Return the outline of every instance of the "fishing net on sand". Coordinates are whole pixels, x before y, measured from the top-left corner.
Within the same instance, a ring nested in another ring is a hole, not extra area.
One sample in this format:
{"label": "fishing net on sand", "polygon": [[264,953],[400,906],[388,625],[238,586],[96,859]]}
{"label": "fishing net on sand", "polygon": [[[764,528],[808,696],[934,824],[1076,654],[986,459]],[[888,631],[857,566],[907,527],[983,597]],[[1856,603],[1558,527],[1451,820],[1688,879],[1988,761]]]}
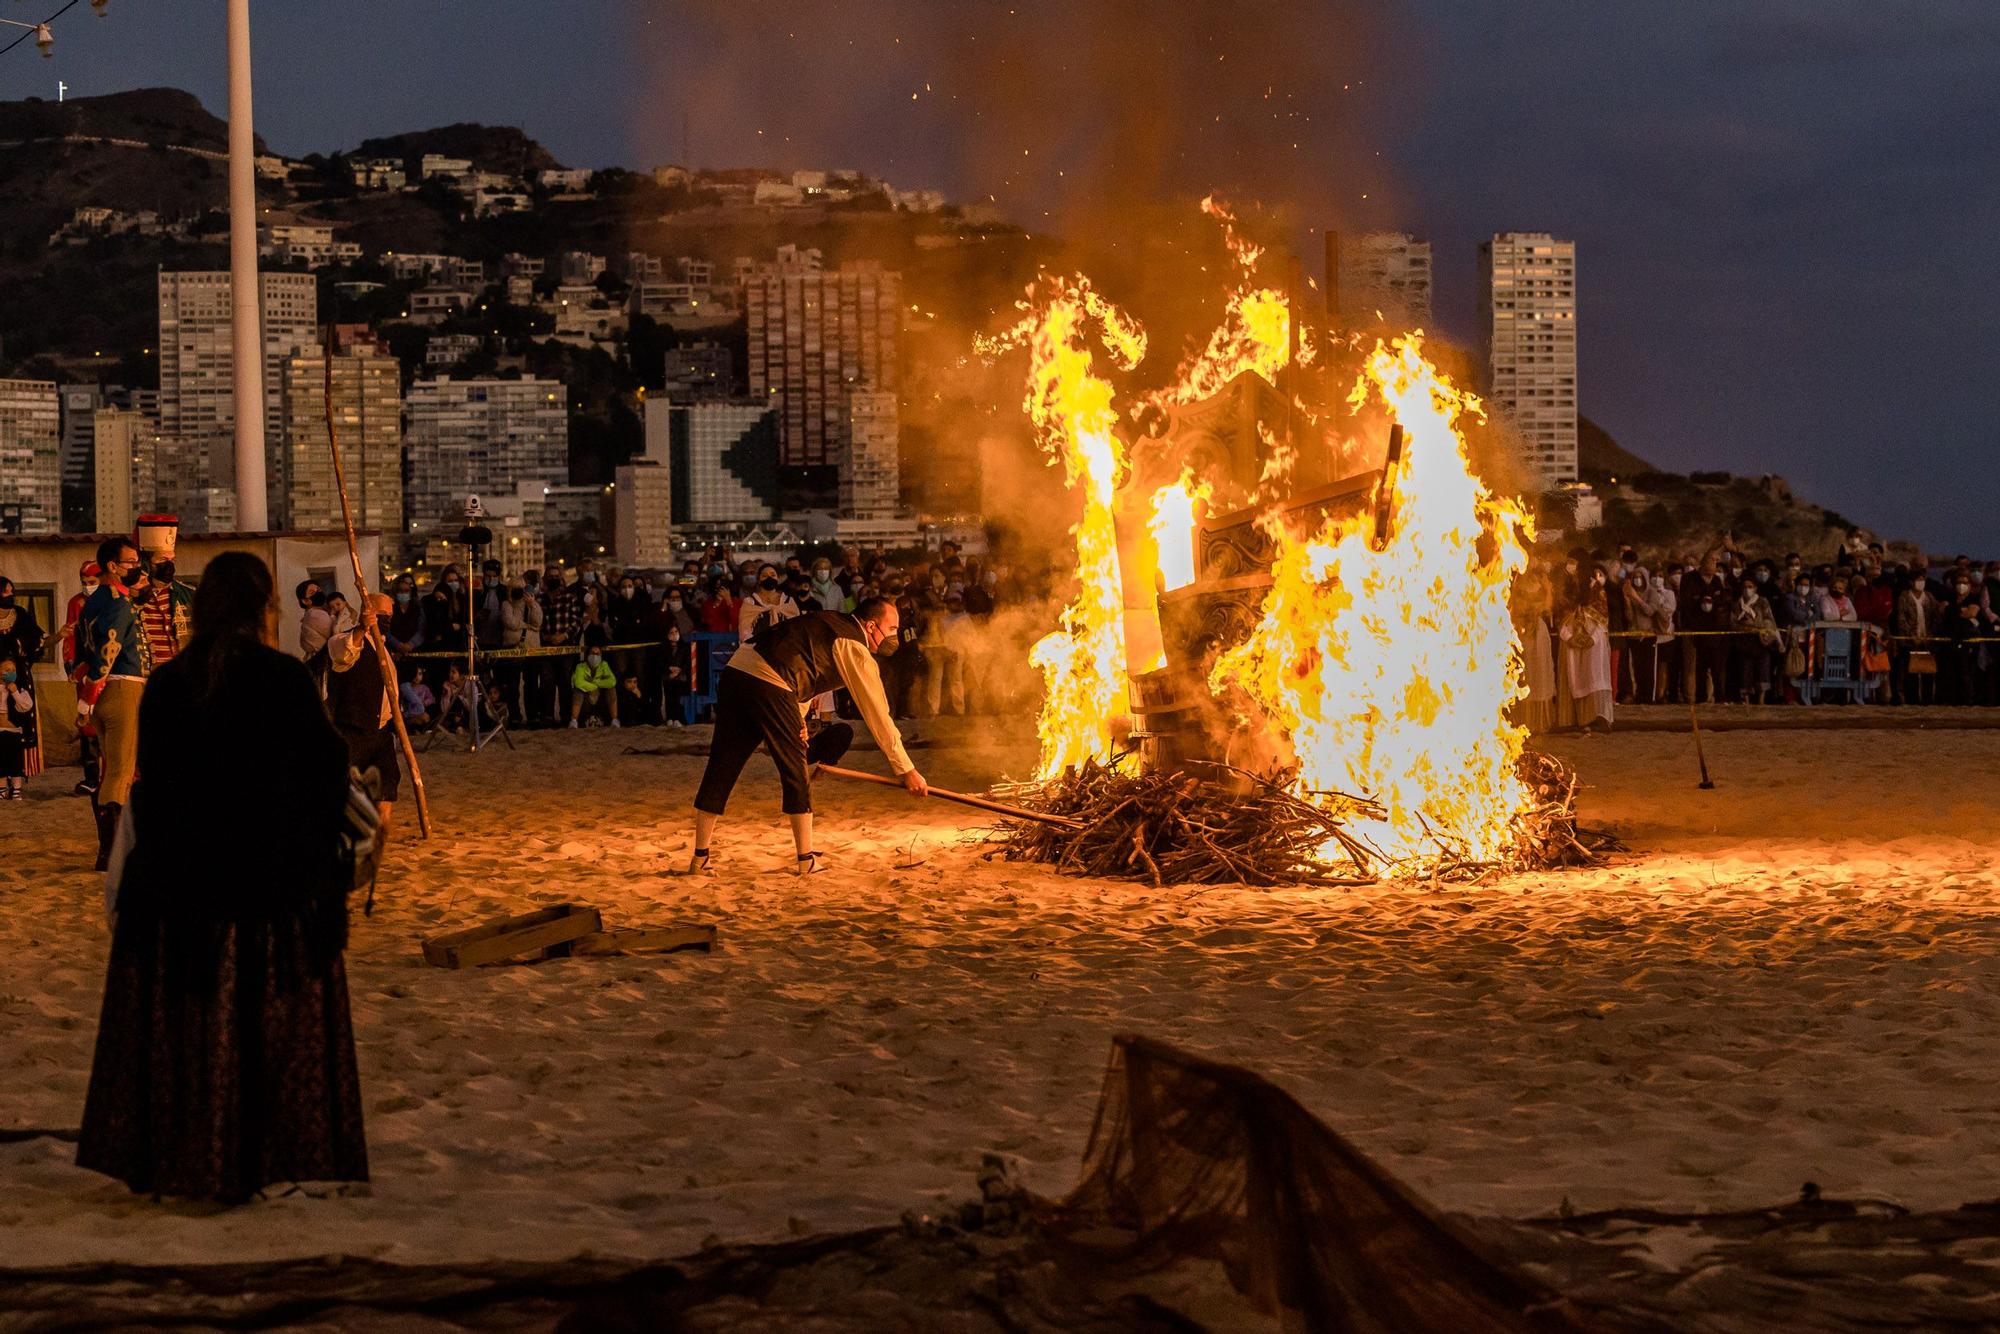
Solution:
{"label": "fishing net on sand", "polygon": [[1112,1261],[1201,1255],[1221,1261],[1235,1286],[1257,1305],[1306,1330],[1387,1334],[1411,1331],[1576,1333],[1607,1328],[1528,1276],[1481,1253],[1425,1204],[1279,1088],[1248,1070],[1205,1061],[1156,1041],[1127,1035],[1116,1040],[1079,1182],[1065,1200],[1046,1206],[1043,1221],[1051,1231]]}

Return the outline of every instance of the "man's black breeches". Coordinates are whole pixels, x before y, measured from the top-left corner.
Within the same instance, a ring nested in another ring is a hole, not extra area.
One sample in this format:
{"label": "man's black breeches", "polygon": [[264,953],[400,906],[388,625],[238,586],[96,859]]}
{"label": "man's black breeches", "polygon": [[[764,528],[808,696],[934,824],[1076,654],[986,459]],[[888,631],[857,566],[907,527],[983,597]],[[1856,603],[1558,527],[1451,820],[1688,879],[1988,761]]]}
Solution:
{"label": "man's black breeches", "polygon": [[694,804],[699,811],[720,815],[746,762],[761,744],[768,747],[778,770],[783,789],[783,810],[787,815],[812,812],[800,703],[792,693],[738,670],[724,669],[718,682],[714,731],[705,771]]}

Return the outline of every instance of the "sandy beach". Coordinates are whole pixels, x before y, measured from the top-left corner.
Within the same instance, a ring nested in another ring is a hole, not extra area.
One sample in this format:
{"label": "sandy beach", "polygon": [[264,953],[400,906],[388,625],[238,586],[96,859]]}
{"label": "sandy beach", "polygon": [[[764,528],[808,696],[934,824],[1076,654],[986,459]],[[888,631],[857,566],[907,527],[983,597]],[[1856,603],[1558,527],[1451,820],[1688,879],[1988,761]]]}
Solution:
{"label": "sandy beach", "polygon": [[[790,875],[769,765],[754,761],[705,880],[676,877],[699,757],[620,752],[701,743],[702,730],[531,734],[475,757],[440,746],[424,758],[439,836],[418,843],[409,806],[374,917],[356,922],[349,957],[374,1180],[366,1195],[290,1195],[231,1211],[153,1204],[70,1164],[72,1146],[51,1137],[0,1144],[0,1226],[10,1266],[121,1260],[180,1265],[338,1254],[405,1263],[679,1255],[703,1245],[875,1226],[970,1196],[982,1153],[1007,1154],[1031,1188],[1059,1194],[1075,1176],[1113,1033],[1140,1031],[1265,1073],[1444,1208],[1517,1217],[1622,1205],[1722,1208],[1774,1203],[1814,1180],[1830,1195],[1882,1197],[1923,1209],[2000,1195],[2000,1122],[1990,1076],[2000,1057],[2000,731],[1734,731],[1707,738],[1715,791],[1697,791],[1690,737],[1652,731],[1549,741],[1586,781],[1585,814],[1634,848],[1613,867],[1459,887],[1340,891],[1166,890],[1074,879],[982,857],[970,812],[872,787],[821,785],[822,841],[833,870],[806,883]],[[77,1125],[96,1026],[106,939],[84,805],[58,770],[1,815],[0,1129]],[[570,960],[452,972],[422,964],[421,936],[558,901],[597,905],[611,926],[698,920],[720,928],[715,953]],[[1031,751],[994,728],[941,729],[917,758],[935,782],[973,789],[1030,766]]]}

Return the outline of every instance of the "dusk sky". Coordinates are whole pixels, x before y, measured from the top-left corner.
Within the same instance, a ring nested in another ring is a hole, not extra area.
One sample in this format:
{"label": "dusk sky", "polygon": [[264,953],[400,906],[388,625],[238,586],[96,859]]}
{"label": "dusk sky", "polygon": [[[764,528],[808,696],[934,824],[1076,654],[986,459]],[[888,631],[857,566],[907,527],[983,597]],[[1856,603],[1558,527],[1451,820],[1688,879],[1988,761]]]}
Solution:
{"label": "dusk sky", "polygon": [[[965,199],[993,195],[1016,221],[1061,230],[1093,192],[1231,189],[1307,226],[1395,225],[1427,235],[1437,246],[1440,326],[1462,340],[1474,337],[1476,244],[1496,229],[1548,230],[1578,241],[1582,409],[1632,449],[1666,468],[1783,473],[1802,496],[1937,550],[2000,554],[1988,480],[1996,433],[1987,397],[2000,371],[2000,7],[1983,0],[1684,3],[1667,9],[1537,1],[1405,0],[1361,21],[1343,4],[1194,3],[834,4],[703,3],[356,0],[255,6],[258,129],[276,150],[293,154],[349,148],[363,137],[465,120],[521,125],[569,165],[646,167],[680,158],[684,116],[697,165],[849,166]],[[87,95],[158,84],[188,88],[219,114],[226,109],[220,0],[113,0],[101,21],[80,3],[59,20],[54,60],[21,48],[0,61],[0,97]],[[0,16],[40,20],[62,0],[0,0]]]}

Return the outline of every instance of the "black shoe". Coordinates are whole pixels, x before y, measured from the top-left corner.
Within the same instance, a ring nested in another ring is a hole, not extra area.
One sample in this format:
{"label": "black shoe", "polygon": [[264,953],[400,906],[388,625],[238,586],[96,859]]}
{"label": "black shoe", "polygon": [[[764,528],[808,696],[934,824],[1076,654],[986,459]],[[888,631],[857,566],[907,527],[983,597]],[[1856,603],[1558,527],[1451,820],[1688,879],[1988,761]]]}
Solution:
{"label": "black shoe", "polygon": [[107,870],[121,810],[120,804],[108,803],[98,809],[99,849],[94,869],[101,872]]}

